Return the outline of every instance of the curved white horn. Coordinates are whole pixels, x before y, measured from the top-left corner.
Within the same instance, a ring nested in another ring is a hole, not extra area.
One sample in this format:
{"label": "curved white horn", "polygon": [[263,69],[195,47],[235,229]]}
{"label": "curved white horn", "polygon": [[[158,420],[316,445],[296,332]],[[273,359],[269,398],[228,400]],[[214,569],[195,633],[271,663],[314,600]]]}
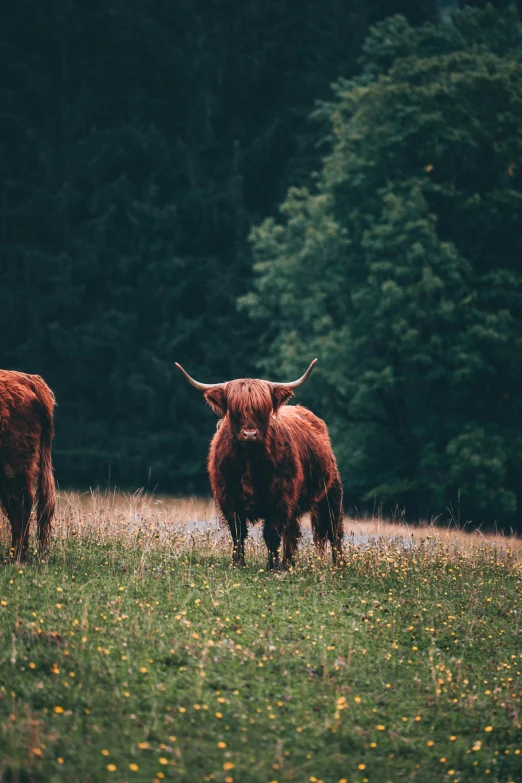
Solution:
{"label": "curved white horn", "polygon": [[225,386],[225,383],[209,384],[200,383],[194,379],[176,362],[175,365],[181,372],[185,377],[189,383],[197,389],[204,391],[220,388]]}
{"label": "curved white horn", "polygon": [[315,358],[310,365],[302,377],[295,381],[288,383],[279,383],[271,382],[273,387],[277,388],[280,387],[284,387],[294,389],[303,384],[308,378],[311,373],[314,366],[318,360]]}

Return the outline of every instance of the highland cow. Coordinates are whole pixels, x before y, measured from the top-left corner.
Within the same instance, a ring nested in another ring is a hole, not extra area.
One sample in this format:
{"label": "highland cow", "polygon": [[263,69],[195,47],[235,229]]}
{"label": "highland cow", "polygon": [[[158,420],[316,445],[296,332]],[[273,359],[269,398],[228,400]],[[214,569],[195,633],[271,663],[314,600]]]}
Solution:
{"label": "highland cow", "polygon": [[26,559],[27,553],[30,516],[36,499],[37,533],[41,552],[48,544],[55,505],[55,488],[51,457],[51,447],[53,436],[53,410],[56,402],[53,394],[40,376],[0,370],[0,501],[11,525],[12,537],[12,556],[18,560]]}
{"label": "highland cow", "polygon": [[219,384],[202,384],[191,378],[180,365],[175,364],[191,385],[204,392],[205,399],[221,419],[210,446],[208,468],[212,490],[217,505],[230,530],[233,543],[233,564],[244,565],[244,542],[247,535],[247,523],[264,520],[263,536],[268,550],[268,568],[278,568],[281,539],[283,544],[282,566],[286,568],[292,565],[301,533],[299,519],[310,511],[314,543],[321,553],[325,552],[327,541],[331,543],[333,563],[337,562],[341,549],[343,533],[342,498],[342,484],[325,423],[303,406],[285,406],[297,387],[308,379],[316,360],[301,378],[291,383],[277,383],[256,379],[241,379]]}

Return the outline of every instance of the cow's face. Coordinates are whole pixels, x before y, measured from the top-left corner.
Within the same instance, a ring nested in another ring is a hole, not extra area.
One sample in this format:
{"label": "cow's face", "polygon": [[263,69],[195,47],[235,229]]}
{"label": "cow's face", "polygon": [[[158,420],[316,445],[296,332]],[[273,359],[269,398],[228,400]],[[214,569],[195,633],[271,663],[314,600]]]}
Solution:
{"label": "cow's face", "polygon": [[255,379],[242,379],[216,384],[204,384],[195,380],[176,362],[178,368],[192,386],[204,392],[206,400],[218,415],[226,418],[233,438],[242,443],[262,443],[266,437],[272,418],[283,404],[293,395],[295,389],[307,380],[318,359],[314,359],[302,377],[288,384]]}
{"label": "cow's face", "polygon": [[228,417],[231,432],[234,439],[240,442],[249,443],[264,442],[272,417],[278,410],[294,394],[290,388],[283,386],[274,387],[270,382],[254,379],[242,379],[229,382],[223,387],[207,391],[204,397],[218,415]]}

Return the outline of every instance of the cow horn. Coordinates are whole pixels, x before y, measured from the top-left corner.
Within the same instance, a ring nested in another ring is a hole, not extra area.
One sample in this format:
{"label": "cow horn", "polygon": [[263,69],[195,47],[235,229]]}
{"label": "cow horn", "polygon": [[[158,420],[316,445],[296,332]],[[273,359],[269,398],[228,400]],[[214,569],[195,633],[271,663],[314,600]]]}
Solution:
{"label": "cow horn", "polygon": [[274,388],[284,387],[294,389],[298,387],[304,383],[308,378],[314,366],[318,360],[315,358],[311,363],[307,370],[302,377],[297,380],[290,383],[271,383]]}
{"label": "cow horn", "polygon": [[224,387],[226,383],[208,384],[201,383],[195,380],[176,362],[175,365],[181,372],[185,377],[189,383],[197,389],[203,391],[207,391],[215,389]]}

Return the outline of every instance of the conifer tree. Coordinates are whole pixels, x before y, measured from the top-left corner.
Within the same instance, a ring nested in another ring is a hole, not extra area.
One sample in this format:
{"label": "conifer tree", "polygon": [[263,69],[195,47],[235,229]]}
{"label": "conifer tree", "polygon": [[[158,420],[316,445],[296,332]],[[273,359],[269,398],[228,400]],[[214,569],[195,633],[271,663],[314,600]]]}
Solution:
{"label": "conifer tree", "polygon": [[267,369],[291,374],[317,353],[321,356],[321,371],[309,386],[310,399],[331,424],[349,498],[359,509],[383,502],[388,513],[398,504],[412,517],[456,513],[480,522],[515,524],[522,499],[518,470],[522,457],[522,417],[520,351],[522,347],[522,241],[518,224],[522,203],[521,137],[522,109],[522,24],[515,6],[506,11],[491,7],[464,10],[443,22],[414,29],[400,15],[374,26],[363,48],[363,75],[336,83],[336,99],[322,106],[321,113],[331,130],[331,145],[315,187],[290,190],[279,218],[267,220],[252,234],[257,261],[255,289],[242,303],[261,325],[273,359]]}
{"label": "conifer tree", "polygon": [[[2,367],[41,373],[54,389],[58,399],[55,459],[58,481],[68,485],[106,483],[110,469],[112,482],[127,486],[158,485],[164,490],[188,491],[207,488],[204,467],[212,416],[172,373],[176,359],[204,378],[221,379],[254,372],[254,360],[262,351],[255,326],[237,310],[236,299],[249,289],[252,259],[247,238],[251,225],[272,212],[291,182],[303,182],[320,160],[313,123],[306,121],[316,98],[327,97],[332,79],[354,73],[368,26],[387,15],[394,4],[380,0],[311,0],[298,4],[283,0],[242,0],[146,3],[139,0],[24,2],[2,4],[0,11],[0,53],[4,76],[1,81],[0,276],[0,363]],[[395,4],[415,25],[437,13],[433,0],[398,0]]]}

